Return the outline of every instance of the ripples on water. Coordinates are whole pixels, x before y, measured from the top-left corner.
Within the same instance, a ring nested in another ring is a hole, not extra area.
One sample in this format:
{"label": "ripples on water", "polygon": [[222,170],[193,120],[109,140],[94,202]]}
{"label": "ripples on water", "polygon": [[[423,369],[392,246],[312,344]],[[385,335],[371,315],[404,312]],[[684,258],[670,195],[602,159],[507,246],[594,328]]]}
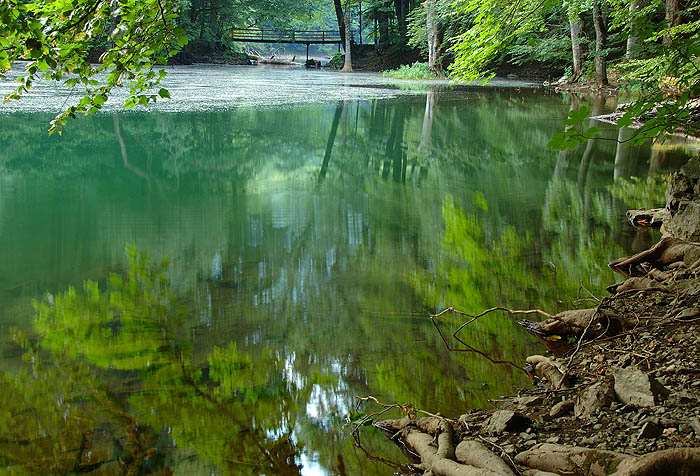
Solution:
{"label": "ripples on water", "polygon": [[[181,474],[394,474],[395,470],[371,459],[355,447],[342,425],[358,394],[455,415],[528,383],[519,372],[493,366],[473,355],[448,354],[426,315],[449,305],[474,312],[496,305],[557,311],[573,305],[581,283],[598,295],[614,278],[604,266],[609,259],[645,246],[649,239],[624,227],[625,201],[607,188],[613,181],[662,170],[681,158],[644,147],[620,150],[606,141],[588,144],[570,153],[556,153],[544,147],[571,106],[572,99],[505,82],[496,88],[454,88],[441,83],[428,91],[361,72],[349,75],[296,69],[198,66],[172,68],[165,83],[173,96],[148,112],[122,113],[108,102],[104,112],[68,123],[64,137],[46,136],[48,121],[65,100],[61,89],[39,84],[27,98],[0,107],[0,251],[0,376],[2,383],[0,453],[2,464],[31,474],[68,472],[95,465],[95,474],[119,474],[127,467],[149,475],[169,468]],[[463,338],[493,356],[520,362],[538,347],[505,316],[470,325]],[[369,430],[361,435],[370,453],[402,462],[404,457],[380,435]],[[460,323],[454,319],[442,323],[447,331]]]}

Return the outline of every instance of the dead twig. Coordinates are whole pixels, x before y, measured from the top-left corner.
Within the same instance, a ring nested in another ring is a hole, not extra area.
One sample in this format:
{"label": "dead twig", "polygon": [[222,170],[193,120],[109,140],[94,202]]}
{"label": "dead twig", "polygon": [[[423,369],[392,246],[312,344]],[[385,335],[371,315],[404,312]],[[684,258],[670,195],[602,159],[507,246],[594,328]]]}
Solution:
{"label": "dead twig", "polygon": [[[475,315],[462,311],[456,309],[452,307],[449,307],[439,313],[430,316],[431,321],[436,329],[448,351],[453,352],[466,352],[475,353],[483,357],[493,364],[503,365],[507,365],[512,367],[527,374],[526,370],[511,361],[494,359],[482,351],[475,348],[456,335],[467,326],[480,318],[485,316],[495,311],[505,311],[512,315],[531,314],[536,314],[556,319],[554,315],[538,309],[532,310],[514,310],[503,307],[493,307]],[[466,348],[461,349],[451,347],[440,328],[436,323],[436,319],[450,312],[472,318],[459,326],[451,335],[454,339]]]}
{"label": "dead twig", "polygon": [[365,402],[372,402],[383,408],[381,410],[365,415],[358,422],[353,422],[348,414],[348,423],[354,425],[353,432],[355,432],[360,427],[379,416],[393,409],[397,409],[410,416],[420,414],[445,420],[454,422],[454,420],[444,417],[439,414],[435,414],[418,408],[409,403],[399,404],[389,404],[381,402],[374,396],[368,395],[370,396],[364,397],[356,396],[357,402],[355,408],[355,412],[359,411],[361,404]]}
{"label": "dead twig", "polygon": [[502,447],[497,444],[487,440],[480,435],[477,435],[478,438],[484,442],[489,444],[499,449],[503,455],[507,458],[509,462],[511,467],[518,476],[522,476],[522,473],[518,469],[513,460],[507,452]]}
{"label": "dead twig", "polygon": [[578,295],[577,297],[579,301],[582,301],[581,294],[580,294],[582,289],[583,290],[589,295],[590,299],[591,299],[600,304],[603,300],[601,299],[596,296],[582,284],[581,284],[578,290]]}
{"label": "dead twig", "polygon": [[[353,431],[353,439],[356,447],[360,449],[364,454],[367,459],[381,463],[385,465],[398,471],[403,474],[411,474],[412,472],[409,466],[399,463],[380,457],[373,455],[369,451],[365,449],[361,442],[360,437],[359,431]],[[414,455],[418,458],[418,455]]]}

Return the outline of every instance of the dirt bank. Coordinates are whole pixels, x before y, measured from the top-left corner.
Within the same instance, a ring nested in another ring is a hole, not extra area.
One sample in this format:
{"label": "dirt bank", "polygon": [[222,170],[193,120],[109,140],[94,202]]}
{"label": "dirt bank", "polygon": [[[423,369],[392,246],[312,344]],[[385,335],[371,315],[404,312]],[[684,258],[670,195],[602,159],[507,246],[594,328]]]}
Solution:
{"label": "dirt bank", "polygon": [[532,333],[560,356],[548,352],[527,358],[527,366],[535,385],[503,401],[498,411],[474,410],[455,419],[433,416],[422,418],[412,414],[402,419],[378,421],[374,425],[418,457],[415,473],[429,475],[530,476],[601,475],[700,475],[700,352],[698,345],[700,325],[700,161],[693,159],[674,175],[668,188],[666,209],[628,212],[628,217],[637,226],[659,226],[664,236],[654,247],[636,255],[615,260],[609,265],[624,278],[607,289],[611,295],[597,301],[592,309],[550,315],[542,322],[520,321]]}

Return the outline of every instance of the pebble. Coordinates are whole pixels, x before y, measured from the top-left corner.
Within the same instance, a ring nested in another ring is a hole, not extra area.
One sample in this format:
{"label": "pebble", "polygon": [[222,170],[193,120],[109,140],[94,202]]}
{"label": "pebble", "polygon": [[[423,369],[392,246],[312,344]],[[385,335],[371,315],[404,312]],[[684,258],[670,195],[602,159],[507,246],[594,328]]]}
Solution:
{"label": "pebble", "polygon": [[660,436],[664,432],[659,426],[652,422],[648,420],[642,427],[638,435],[638,439],[651,438],[656,438]]}

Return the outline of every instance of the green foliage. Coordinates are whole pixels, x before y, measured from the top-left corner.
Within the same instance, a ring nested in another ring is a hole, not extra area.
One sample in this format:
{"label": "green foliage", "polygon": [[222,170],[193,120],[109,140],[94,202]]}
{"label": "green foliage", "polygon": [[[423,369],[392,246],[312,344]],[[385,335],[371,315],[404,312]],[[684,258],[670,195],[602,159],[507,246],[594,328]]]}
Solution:
{"label": "green foliage", "polygon": [[[162,64],[188,42],[184,30],[176,25],[179,4],[173,0],[151,0],[147,1],[123,0],[118,2],[83,0],[71,2],[64,0],[39,0],[31,2],[10,0],[0,3],[0,76],[4,74],[15,60],[29,60],[24,66],[24,74],[17,80],[19,84],[14,92],[5,99],[16,99],[28,92],[36,81],[42,79],[59,81],[77,91],[77,99],[51,121],[50,132],[60,131],[67,120],[81,113],[90,114],[101,108],[115,87],[128,86],[128,93],[123,106],[130,108],[156,101],[159,95],[150,92],[165,76],[164,70],[154,70],[154,66]],[[101,55],[99,64],[91,64],[88,55],[94,39],[106,36],[106,49]]]}
{"label": "green foliage", "polygon": [[[670,133],[679,132],[699,135],[700,131],[697,115],[691,113],[690,106],[700,94],[700,64],[697,58],[700,51],[700,5],[691,3],[674,14],[677,19],[671,27],[662,20],[663,3],[654,2],[635,10],[629,0],[615,0],[604,4],[612,19],[611,28],[615,29],[609,46],[601,54],[609,58],[622,55],[621,47],[628,35],[633,35],[642,46],[635,51],[637,59],[621,62],[617,68],[623,81],[633,81],[640,86],[641,94],[628,109],[618,127],[625,127],[640,119],[644,122],[633,141],[638,144],[651,138],[661,138]],[[563,33],[565,22],[561,19],[562,29],[558,37],[545,33],[544,25],[548,14],[562,8],[554,2],[509,2],[505,0],[460,0],[456,3],[461,10],[476,15],[473,26],[465,33],[456,37],[454,48],[456,59],[451,69],[457,78],[467,81],[488,78],[494,61],[510,48],[517,63],[528,59],[546,60],[550,58],[558,60],[555,51],[564,52],[565,38]],[[571,117],[564,122],[567,129],[553,138],[549,146],[557,149],[572,148],[601,131],[594,128],[584,130],[579,127],[582,117],[578,122]],[[588,11],[592,5],[590,1],[576,1],[565,4],[567,15],[572,18]],[[670,98],[661,91],[671,91]]]}
{"label": "green foliage", "polygon": [[432,3],[426,2],[422,2],[415,8],[411,12],[408,17],[408,34],[409,36],[408,45],[417,48],[422,52],[423,56],[427,58],[428,54],[427,7],[434,8],[433,16],[439,35],[443,40],[438,46],[438,62],[442,62],[445,56],[449,55],[450,39],[465,32],[471,23],[471,18],[467,15],[461,14],[455,11],[452,0],[433,0]]}
{"label": "green foliage", "polygon": [[[202,369],[193,363],[189,332],[182,332],[182,315],[178,301],[171,293],[166,273],[168,262],[153,263],[146,254],[129,247],[127,251],[129,266],[127,274],[111,274],[103,292],[95,282],[85,281],[81,293],[72,288],[38,305],[34,324],[38,336],[32,342],[16,331],[16,342],[24,347],[24,359],[31,364],[31,373],[22,370],[16,373],[0,372],[0,383],[5,391],[0,398],[0,459],[11,474],[70,474],[83,472],[84,452],[100,446],[99,460],[119,467],[119,473],[152,474],[161,470],[168,473],[183,460],[181,451],[194,452],[207,463],[220,465],[232,474],[298,474],[298,465],[288,456],[296,453],[296,444],[280,430],[278,421],[289,409],[289,399],[284,397],[292,386],[286,384],[279,373],[277,361],[267,352],[260,358],[254,359],[231,344],[224,348],[215,346],[204,358],[209,377],[205,383]],[[127,389],[117,386],[119,372],[130,376]],[[105,433],[110,436],[103,446],[98,438]],[[178,443],[176,449],[170,443],[174,438]]]}
{"label": "green foliage", "polygon": [[512,46],[507,49],[507,55],[510,55],[509,62],[518,65],[529,63],[535,63],[547,68],[564,69],[571,61],[572,47],[567,15],[562,5],[554,6],[548,14],[544,16],[545,27],[543,31],[535,31],[517,36]]}
{"label": "green foliage", "polygon": [[544,29],[545,23],[543,14],[554,6],[554,1],[536,2],[532,0],[521,2],[513,2],[506,0],[459,0],[455,3],[458,12],[473,15],[473,24],[469,30],[455,37],[453,49],[456,61],[449,67],[456,77],[467,82],[478,81],[485,81],[493,77],[492,62],[513,43],[517,36],[539,30]]}
{"label": "green foliage", "polygon": [[338,70],[342,68],[344,64],[344,53],[340,52],[338,52],[333,55],[328,64],[327,67]]}
{"label": "green foliage", "polygon": [[631,179],[619,178],[614,183],[608,186],[609,189],[615,197],[622,200],[631,208],[637,209],[646,208],[650,208],[663,205],[665,201],[665,194],[669,178],[668,176],[650,176],[645,179],[634,177],[629,178]]}
{"label": "green foliage", "polygon": [[382,73],[384,77],[398,79],[420,80],[421,79],[435,79],[436,77],[435,73],[430,70],[428,63],[417,62],[411,65],[401,65],[398,69],[386,71]]}
{"label": "green foliage", "polygon": [[584,128],[583,123],[589,118],[591,111],[589,107],[585,104],[577,109],[570,110],[568,114],[568,118],[561,123],[567,128],[565,130],[554,135],[548,144],[548,146],[556,150],[573,149],[593,138],[602,130],[600,127],[595,126]]}

